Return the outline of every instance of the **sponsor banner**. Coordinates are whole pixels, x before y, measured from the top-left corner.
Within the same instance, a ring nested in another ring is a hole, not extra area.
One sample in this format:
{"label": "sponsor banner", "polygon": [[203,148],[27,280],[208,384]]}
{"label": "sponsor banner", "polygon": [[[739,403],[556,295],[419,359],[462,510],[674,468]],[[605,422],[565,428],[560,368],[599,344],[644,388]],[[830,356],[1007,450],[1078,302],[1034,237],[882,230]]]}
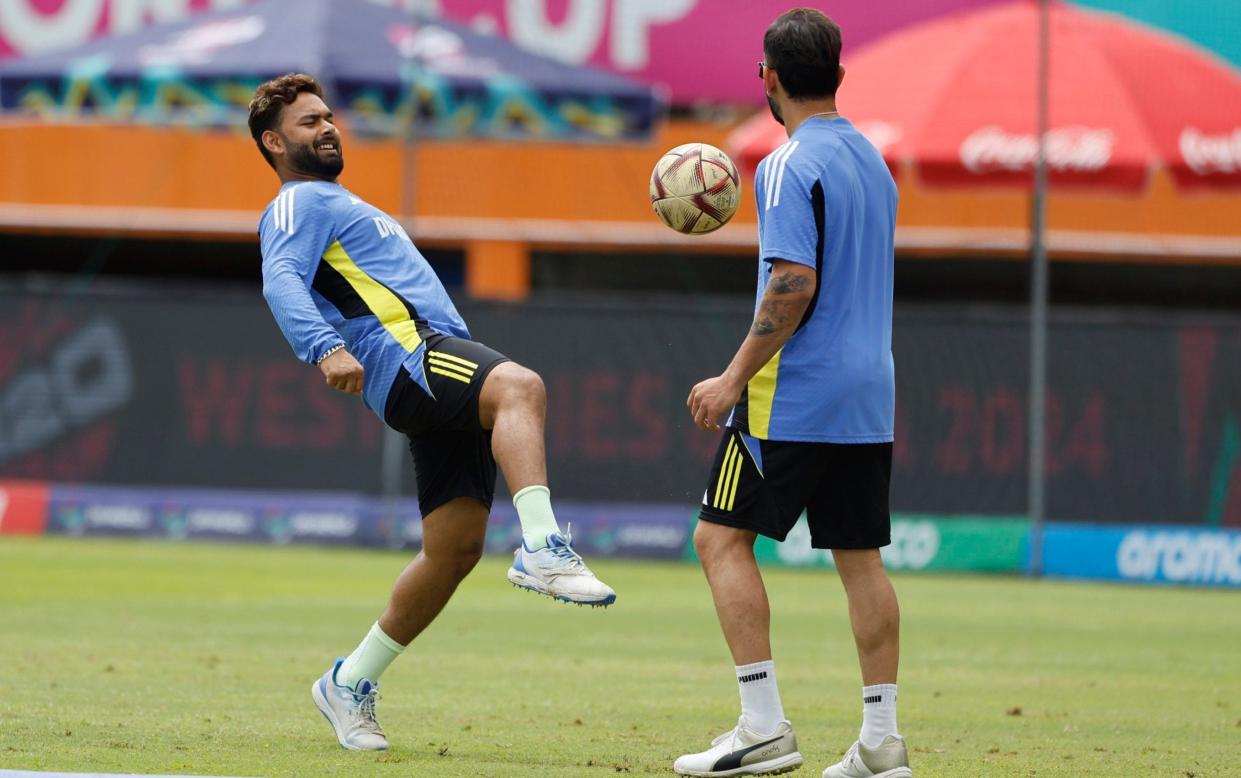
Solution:
{"label": "sponsor banner", "polygon": [[[1024,569],[1028,555],[1028,522],[1022,519],[977,517],[949,518],[936,516],[894,515],[892,522],[892,543],[881,550],[885,565],[889,570],[921,570],[1015,572]],[[809,528],[803,516],[783,543],[760,537],[755,549],[756,558],[762,561],[797,567],[834,567],[830,551],[811,548]]]}
{"label": "sponsor banner", "polygon": [[[60,535],[154,537],[176,540],[242,541],[278,544],[355,545],[417,549],[422,543],[422,521],[416,501],[405,497],[392,501],[349,493],[147,489],[77,485],[51,487],[47,532]],[[683,506],[660,504],[607,504],[566,501],[556,504],[560,524],[572,532],[576,549],[591,556],[680,559],[689,537],[690,514]],[[521,533],[515,510],[508,503],[494,505],[485,541],[488,553],[509,554],[521,543]],[[0,488],[0,494],[8,493],[7,485]]]}
{"label": "sponsor banner", "polygon": [[20,534],[39,535],[44,533],[48,512],[48,488],[46,484],[35,482],[11,481],[0,481],[0,534]]}
{"label": "sponsor banner", "polygon": [[[678,104],[704,100],[762,104],[763,94],[754,63],[762,56],[761,36],[773,19],[791,7],[785,0],[370,0],[376,4],[438,15],[509,39],[524,48],[574,64],[589,65],[665,87]],[[175,20],[203,10],[241,7],[250,0],[5,0],[0,3],[0,58],[79,44],[101,35],[129,33],[150,24]],[[879,7],[867,0],[840,0],[832,4],[831,15],[844,28],[847,54],[888,32],[937,15],[986,6],[999,0],[922,0]]]}
{"label": "sponsor banner", "polygon": [[[951,517],[910,514],[894,514],[892,522],[892,543],[880,550],[885,564],[889,570],[920,570],[998,572],[1019,572],[1028,568],[1029,522],[1023,518],[974,516]],[[831,551],[812,548],[809,529],[803,514],[783,543],[760,536],[755,543],[755,555],[760,563],[797,567],[834,568]],[[687,557],[696,558],[691,544],[687,544]]]}
{"label": "sponsor banner", "polygon": [[1215,586],[1241,587],[1241,531],[1168,527],[1113,527],[1085,524],[1049,523],[1044,536],[1044,565],[1046,574],[1051,576]]}
{"label": "sponsor banner", "polygon": [[348,494],[144,489],[97,486],[54,486],[51,491],[48,533],[75,535],[109,535],[179,539],[238,540],[276,543],[353,544],[376,545],[386,540],[380,520],[382,513],[367,498]]}

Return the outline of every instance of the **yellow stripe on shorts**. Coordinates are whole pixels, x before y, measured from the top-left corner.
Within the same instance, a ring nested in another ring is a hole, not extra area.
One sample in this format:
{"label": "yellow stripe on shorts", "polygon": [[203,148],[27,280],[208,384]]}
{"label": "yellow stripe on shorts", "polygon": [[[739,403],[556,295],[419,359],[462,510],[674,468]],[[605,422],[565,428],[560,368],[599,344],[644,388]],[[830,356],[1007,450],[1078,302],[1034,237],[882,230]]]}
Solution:
{"label": "yellow stripe on shorts", "polygon": [[731,463],[737,451],[735,438],[730,437],[725,456],[722,463],[715,493],[712,504],[716,509],[723,509],[723,504],[728,484],[727,481],[727,476],[731,471]]}
{"label": "yellow stripe on shorts", "polygon": [[452,378],[461,382],[469,384],[471,378],[465,377],[458,373],[445,370],[435,366],[432,366],[428,368],[430,372]]}
{"label": "yellow stripe on shorts", "polygon": [[744,457],[738,449],[738,454],[735,459],[734,470],[732,476],[732,481],[727,500],[725,510],[731,512],[733,509],[734,502],[738,487],[741,472],[744,461]]}
{"label": "yellow stripe on shorts", "polygon": [[434,354],[428,358],[428,363],[433,366],[452,371],[460,375],[464,376],[467,380],[473,377],[474,373],[473,369],[462,367],[454,363],[439,359]]}
{"label": "yellow stripe on shorts", "polygon": [[436,358],[450,362],[453,362],[470,369],[469,372],[473,372],[473,370],[478,368],[478,364],[454,355],[443,352],[435,351],[428,352],[432,358]]}

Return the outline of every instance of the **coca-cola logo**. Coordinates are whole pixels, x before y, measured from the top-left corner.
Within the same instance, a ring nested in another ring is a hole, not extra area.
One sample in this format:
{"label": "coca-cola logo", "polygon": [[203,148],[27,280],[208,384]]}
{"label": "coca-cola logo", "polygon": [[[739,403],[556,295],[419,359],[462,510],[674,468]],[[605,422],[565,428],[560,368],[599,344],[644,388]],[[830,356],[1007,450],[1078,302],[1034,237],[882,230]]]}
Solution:
{"label": "coca-cola logo", "polygon": [[[988,126],[976,131],[965,139],[960,148],[960,158],[966,169],[977,174],[999,171],[1017,172],[1032,169],[1038,154],[1037,135],[1009,133],[997,126]],[[1045,134],[1045,150],[1047,165],[1051,170],[1082,172],[1099,171],[1106,167],[1111,159],[1114,142],[1113,133],[1108,129],[1075,126],[1052,129]]]}
{"label": "coca-cola logo", "polygon": [[1231,133],[1209,135],[1194,127],[1187,127],[1182,130],[1179,140],[1179,149],[1183,159],[1192,171],[1200,175],[1207,175],[1213,173],[1232,173],[1241,172],[1241,127],[1233,129]]}

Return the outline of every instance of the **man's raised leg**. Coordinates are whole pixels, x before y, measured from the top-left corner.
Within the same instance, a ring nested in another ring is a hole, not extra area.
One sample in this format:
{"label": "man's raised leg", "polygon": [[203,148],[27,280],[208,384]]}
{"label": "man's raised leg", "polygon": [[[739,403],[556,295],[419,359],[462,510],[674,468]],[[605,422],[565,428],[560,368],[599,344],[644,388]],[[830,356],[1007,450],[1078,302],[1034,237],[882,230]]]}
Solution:
{"label": "man's raised leg", "polygon": [[544,436],[546,393],[542,380],[536,373],[513,362],[506,362],[496,366],[488,375],[479,396],[479,419],[483,428],[490,431],[493,454],[509,486],[522,528],[523,540],[508,574],[509,580],[517,586],[575,604],[606,606],[615,601],[615,592],[595,577],[572,548],[571,537],[560,529],[551,506],[546,464]]}
{"label": "man's raised leg", "polygon": [[312,696],[317,706],[331,725],[341,746],[350,750],[385,750],[388,743],[375,717],[378,678],[412,640],[430,624],[444,607],[460,582],[476,565],[483,552],[489,509],[477,499],[464,497],[449,501],[423,518],[423,548],[398,577],[386,609],[359,645],[348,657],[340,659],[312,686]]}

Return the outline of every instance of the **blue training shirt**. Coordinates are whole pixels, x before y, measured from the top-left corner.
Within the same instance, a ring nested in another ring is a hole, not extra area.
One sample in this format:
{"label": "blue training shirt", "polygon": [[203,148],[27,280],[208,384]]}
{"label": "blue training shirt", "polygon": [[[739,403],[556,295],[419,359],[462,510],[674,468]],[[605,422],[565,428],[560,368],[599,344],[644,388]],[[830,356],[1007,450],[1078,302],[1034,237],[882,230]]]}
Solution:
{"label": "blue training shirt", "polygon": [[389,390],[401,366],[430,394],[422,366],[423,338],[435,332],[469,339],[469,331],[432,268],[397,222],[337,184],[324,181],[286,183],[265,210],[259,222],[265,299],[297,357],[312,365],[329,349],[342,343],[365,368],[363,402],[382,418]]}
{"label": "blue training shirt", "polygon": [[759,439],[843,443],[876,443],[893,441],[895,406],[894,366],[891,348],[894,236],[898,190],[880,153],[845,118],[812,118],[802,123],[788,141],[761,161],[755,179],[760,239],[758,301],[762,299],[776,258],[815,268],[817,290],[797,331],[746,386],[729,424]]}

